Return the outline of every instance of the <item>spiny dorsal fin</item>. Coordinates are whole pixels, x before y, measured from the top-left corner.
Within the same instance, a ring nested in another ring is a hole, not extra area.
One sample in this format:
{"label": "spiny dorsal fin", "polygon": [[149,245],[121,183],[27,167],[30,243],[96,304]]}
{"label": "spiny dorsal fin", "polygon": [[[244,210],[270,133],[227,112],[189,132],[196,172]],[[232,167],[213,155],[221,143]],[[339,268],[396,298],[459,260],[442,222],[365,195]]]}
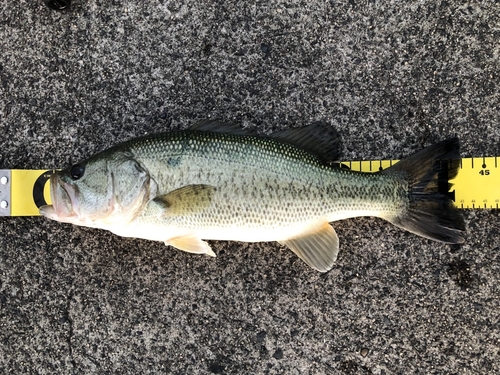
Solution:
{"label": "spiny dorsal fin", "polygon": [[281,131],[275,132],[267,136],[262,134],[255,134],[252,130],[246,129],[234,124],[217,120],[210,120],[198,123],[192,126],[189,130],[203,131],[248,136],[267,137],[275,139],[285,143],[291,144],[318,156],[327,162],[334,162],[339,160],[341,152],[341,140],[337,131],[333,128],[322,122],[316,122],[310,125],[302,127],[288,129]]}
{"label": "spiny dorsal fin", "polygon": [[210,206],[216,188],[212,186],[200,184],[201,185],[188,185],[175,190],[163,195],[154,198],[153,201],[161,207],[164,215],[173,216],[190,214],[202,211]]}
{"label": "spiny dorsal fin", "polygon": [[231,134],[236,135],[257,136],[257,134],[251,130],[242,128],[242,127],[233,123],[221,121],[222,120],[204,120],[206,121],[201,121],[191,126],[189,129],[190,130],[209,132]]}

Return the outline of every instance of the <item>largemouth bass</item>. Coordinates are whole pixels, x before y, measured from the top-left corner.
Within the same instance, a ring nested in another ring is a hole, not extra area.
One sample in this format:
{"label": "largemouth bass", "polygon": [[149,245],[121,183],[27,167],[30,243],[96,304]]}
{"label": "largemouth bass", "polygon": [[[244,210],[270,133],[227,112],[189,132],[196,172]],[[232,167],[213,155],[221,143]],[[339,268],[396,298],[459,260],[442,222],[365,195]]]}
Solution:
{"label": "largemouth bass", "polygon": [[51,176],[51,195],[53,204],[40,208],[41,214],[53,220],[107,230],[122,236],[156,240],[188,252],[215,256],[206,240],[225,240],[251,242],[276,241],[288,247],[310,266],[321,272],[331,269],[337,257],[339,246],[338,237],[330,222],[360,216],[373,216],[382,218],[401,228],[430,239],[448,243],[463,243],[464,221],[447,194],[449,180],[457,174],[459,163],[459,140],[455,138],[443,141],[418,152],[388,169],[375,173],[362,173],[340,168],[337,162],[339,149],[338,140],[331,130],[320,124],[284,131],[266,137],[248,134],[243,130],[227,124],[208,122],[187,130],[149,136],[128,141],[111,148]]}

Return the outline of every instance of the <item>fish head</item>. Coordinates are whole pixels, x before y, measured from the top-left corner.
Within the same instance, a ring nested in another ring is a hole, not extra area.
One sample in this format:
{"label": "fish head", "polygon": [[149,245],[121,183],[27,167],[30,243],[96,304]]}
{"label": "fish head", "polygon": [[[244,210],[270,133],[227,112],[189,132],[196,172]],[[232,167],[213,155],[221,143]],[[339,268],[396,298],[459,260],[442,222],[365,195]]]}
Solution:
{"label": "fish head", "polygon": [[42,206],[39,213],[53,220],[81,225],[108,229],[114,225],[127,223],[137,215],[147,202],[156,192],[156,185],[145,168],[129,154],[124,152],[104,152],[61,171],[58,171],[52,175],[50,180],[52,205]]}

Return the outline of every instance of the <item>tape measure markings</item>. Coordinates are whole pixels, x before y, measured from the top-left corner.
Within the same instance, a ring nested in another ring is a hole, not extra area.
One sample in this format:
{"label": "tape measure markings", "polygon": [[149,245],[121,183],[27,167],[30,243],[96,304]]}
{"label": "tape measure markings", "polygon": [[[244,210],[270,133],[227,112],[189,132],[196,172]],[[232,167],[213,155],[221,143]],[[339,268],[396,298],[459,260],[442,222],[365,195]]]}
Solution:
{"label": "tape measure markings", "polygon": [[[453,185],[451,193],[455,195],[454,203],[456,207],[463,209],[498,209],[500,205],[500,168],[498,168],[498,156],[490,157],[462,158],[460,161],[460,170],[456,177],[448,181]],[[356,171],[369,172],[376,172],[394,165],[399,160],[376,160],[374,161],[353,161],[341,162],[344,166]],[[380,167],[376,168],[377,162]]]}
{"label": "tape measure markings", "polygon": [[[454,200],[455,206],[462,209],[499,209],[500,201],[500,169],[498,165],[498,156],[490,157],[462,158],[460,162],[460,170],[456,177],[449,181],[453,188],[449,193]],[[51,204],[50,197],[50,185],[48,181],[54,170],[0,170],[0,216],[39,216],[39,206],[46,204]],[[340,163],[342,167],[361,172],[377,172],[396,164],[398,160],[345,161]]]}

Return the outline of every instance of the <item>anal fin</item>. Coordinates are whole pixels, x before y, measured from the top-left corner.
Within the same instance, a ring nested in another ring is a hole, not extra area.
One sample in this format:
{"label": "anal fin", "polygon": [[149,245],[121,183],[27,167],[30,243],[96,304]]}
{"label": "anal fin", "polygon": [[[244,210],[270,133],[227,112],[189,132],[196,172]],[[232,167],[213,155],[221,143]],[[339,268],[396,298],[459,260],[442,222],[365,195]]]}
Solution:
{"label": "anal fin", "polygon": [[327,221],[311,229],[301,235],[279,242],[288,247],[307,264],[311,267],[321,272],[326,272],[330,270],[337,258],[339,247],[339,242],[338,237],[334,229]]}
{"label": "anal fin", "polygon": [[197,254],[205,254],[214,257],[216,256],[208,243],[195,236],[183,236],[181,237],[176,237],[165,241],[165,244],[190,253]]}

